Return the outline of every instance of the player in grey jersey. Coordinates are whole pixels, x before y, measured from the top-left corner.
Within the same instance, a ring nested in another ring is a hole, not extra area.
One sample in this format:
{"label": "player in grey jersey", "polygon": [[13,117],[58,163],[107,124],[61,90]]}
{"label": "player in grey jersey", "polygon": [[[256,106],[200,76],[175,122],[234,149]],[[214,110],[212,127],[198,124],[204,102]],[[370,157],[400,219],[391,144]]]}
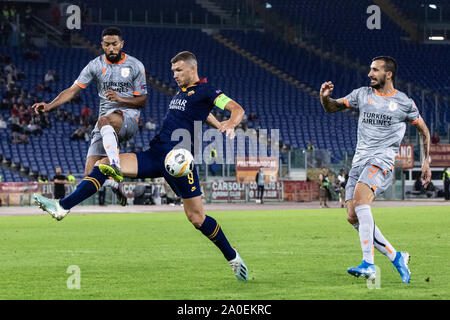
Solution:
{"label": "player in grey jersey", "polygon": [[344,98],[334,99],[330,97],[334,87],[332,82],[323,83],[320,90],[320,100],[326,112],[332,113],[352,108],[358,108],[360,112],[358,124],[358,140],[355,154],[346,187],[346,202],[348,221],[358,230],[363,254],[363,261],[360,266],[348,269],[348,273],[357,277],[361,276],[372,281],[376,277],[373,252],[374,247],[389,258],[400,274],[404,283],[410,283],[410,272],[408,268],[409,256],[408,252],[397,252],[391,244],[384,237],[374,222],[370,207],[375,197],[384,192],[392,184],[392,171],[394,164],[394,160],[406,129],[406,122],[413,124],[421,135],[423,144],[422,180],[425,188],[431,181],[431,173],[428,160],[429,156],[430,136],[429,131],[424,121],[421,117],[414,102],[403,93],[394,88],[394,81],[397,70],[396,61],[391,57],[381,56],[373,59],[368,76],[370,80],[370,87],[364,87],[354,90]]}
{"label": "player in grey jersey", "polygon": [[[74,84],[60,93],[51,103],[40,102],[32,106],[36,113],[48,111],[70,101],[94,79],[97,83],[98,95],[100,99],[99,117],[91,136],[91,143],[89,148],[85,165],[85,175],[89,174],[97,161],[107,156],[111,165],[115,167],[120,174],[119,148],[119,142],[126,141],[132,138],[138,130],[138,121],[141,108],[145,107],[147,96],[145,69],[142,63],[137,59],[122,52],[124,42],[119,28],[111,27],[103,30],[101,43],[104,54],[90,61],[88,65],[83,69]],[[122,205],[126,205],[126,198],[122,192],[120,184],[111,180],[106,184],[112,187]]]}

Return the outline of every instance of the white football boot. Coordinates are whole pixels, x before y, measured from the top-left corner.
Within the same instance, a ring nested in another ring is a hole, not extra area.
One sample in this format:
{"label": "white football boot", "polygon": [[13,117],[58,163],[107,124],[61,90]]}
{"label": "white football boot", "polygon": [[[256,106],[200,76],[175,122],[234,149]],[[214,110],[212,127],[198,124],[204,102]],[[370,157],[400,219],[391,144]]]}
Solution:
{"label": "white football boot", "polygon": [[69,210],[65,210],[65,209],[61,207],[58,200],[49,199],[39,194],[35,193],[33,195],[36,204],[44,211],[48,213],[54,218],[58,221],[62,220],[69,212]]}

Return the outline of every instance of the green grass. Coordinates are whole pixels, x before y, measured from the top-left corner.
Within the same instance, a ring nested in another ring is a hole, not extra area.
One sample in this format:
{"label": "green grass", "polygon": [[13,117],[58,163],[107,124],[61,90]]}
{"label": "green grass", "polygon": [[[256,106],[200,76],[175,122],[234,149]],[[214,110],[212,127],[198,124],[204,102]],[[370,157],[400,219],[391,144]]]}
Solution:
{"label": "green grass", "polygon": [[[381,230],[397,250],[407,250],[411,255],[412,282],[405,285],[386,257],[376,252],[375,263],[381,270],[381,289],[369,290],[364,280],[348,276],[346,268],[360,264],[361,254],[357,232],[347,223],[344,209],[217,212],[208,213],[219,221],[231,244],[238,248],[250,271],[250,282],[238,282],[219,250],[187,221],[183,213],[117,214],[71,215],[59,223],[47,216],[20,216],[0,217],[0,299],[259,299],[450,299],[450,207],[373,208],[375,220]],[[66,272],[69,265],[78,265],[81,271],[81,290],[67,290],[66,282],[69,276]]]}

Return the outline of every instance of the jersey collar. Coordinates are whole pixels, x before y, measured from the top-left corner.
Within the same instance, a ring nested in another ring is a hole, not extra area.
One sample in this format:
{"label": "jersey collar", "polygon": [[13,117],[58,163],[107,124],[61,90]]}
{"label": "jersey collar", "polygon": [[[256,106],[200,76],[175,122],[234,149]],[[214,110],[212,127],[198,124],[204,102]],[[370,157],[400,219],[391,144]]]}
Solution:
{"label": "jersey collar", "polygon": [[183,92],[186,92],[188,88],[194,87],[198,85],[199,84],[203,83],[207,83],[207,78],[202,78],[194,84],[190,85],[186,87],[183,87],[181,88]]}
{"label": "jersey collar", "polygon": [[374,88],[374,93],[379,96],[384,97],[391,97],[396,94],[397,90],[398,89],[394,89],[394,91],[389,94],[383,95],[380,93],[375,89]]}

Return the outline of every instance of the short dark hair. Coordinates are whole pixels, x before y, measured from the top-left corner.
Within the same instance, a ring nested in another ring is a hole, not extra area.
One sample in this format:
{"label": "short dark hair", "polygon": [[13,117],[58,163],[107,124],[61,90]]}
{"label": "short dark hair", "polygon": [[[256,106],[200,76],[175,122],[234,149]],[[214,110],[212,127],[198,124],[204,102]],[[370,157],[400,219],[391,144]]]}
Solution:
{"label": "short dark hair", "polygon": [[122,40],[122,34],[120,29],[116,27],[107,27],[109,28],[105,28],[102,32],[102,40],[104,36],[111,35],[113,36],[116,35]]}
{"label": "short dark hair", "polygon": [[384,61],[385,65],[384,66],[385,71],[389,71],[392,72],[392,79],[394,82],[397,72],[398,69],[396,60],[392,57],[388,56],[379,56],[374,58],[373,57],[372,61],[380,60]]}
{"label": "short dark hair", "polygon": [[189,60],[197,62],[196,56],[192,53],[188,51],[182,51],[176,55],[171,59],[171,63],[173,64],[179,61],[189,61]]}

